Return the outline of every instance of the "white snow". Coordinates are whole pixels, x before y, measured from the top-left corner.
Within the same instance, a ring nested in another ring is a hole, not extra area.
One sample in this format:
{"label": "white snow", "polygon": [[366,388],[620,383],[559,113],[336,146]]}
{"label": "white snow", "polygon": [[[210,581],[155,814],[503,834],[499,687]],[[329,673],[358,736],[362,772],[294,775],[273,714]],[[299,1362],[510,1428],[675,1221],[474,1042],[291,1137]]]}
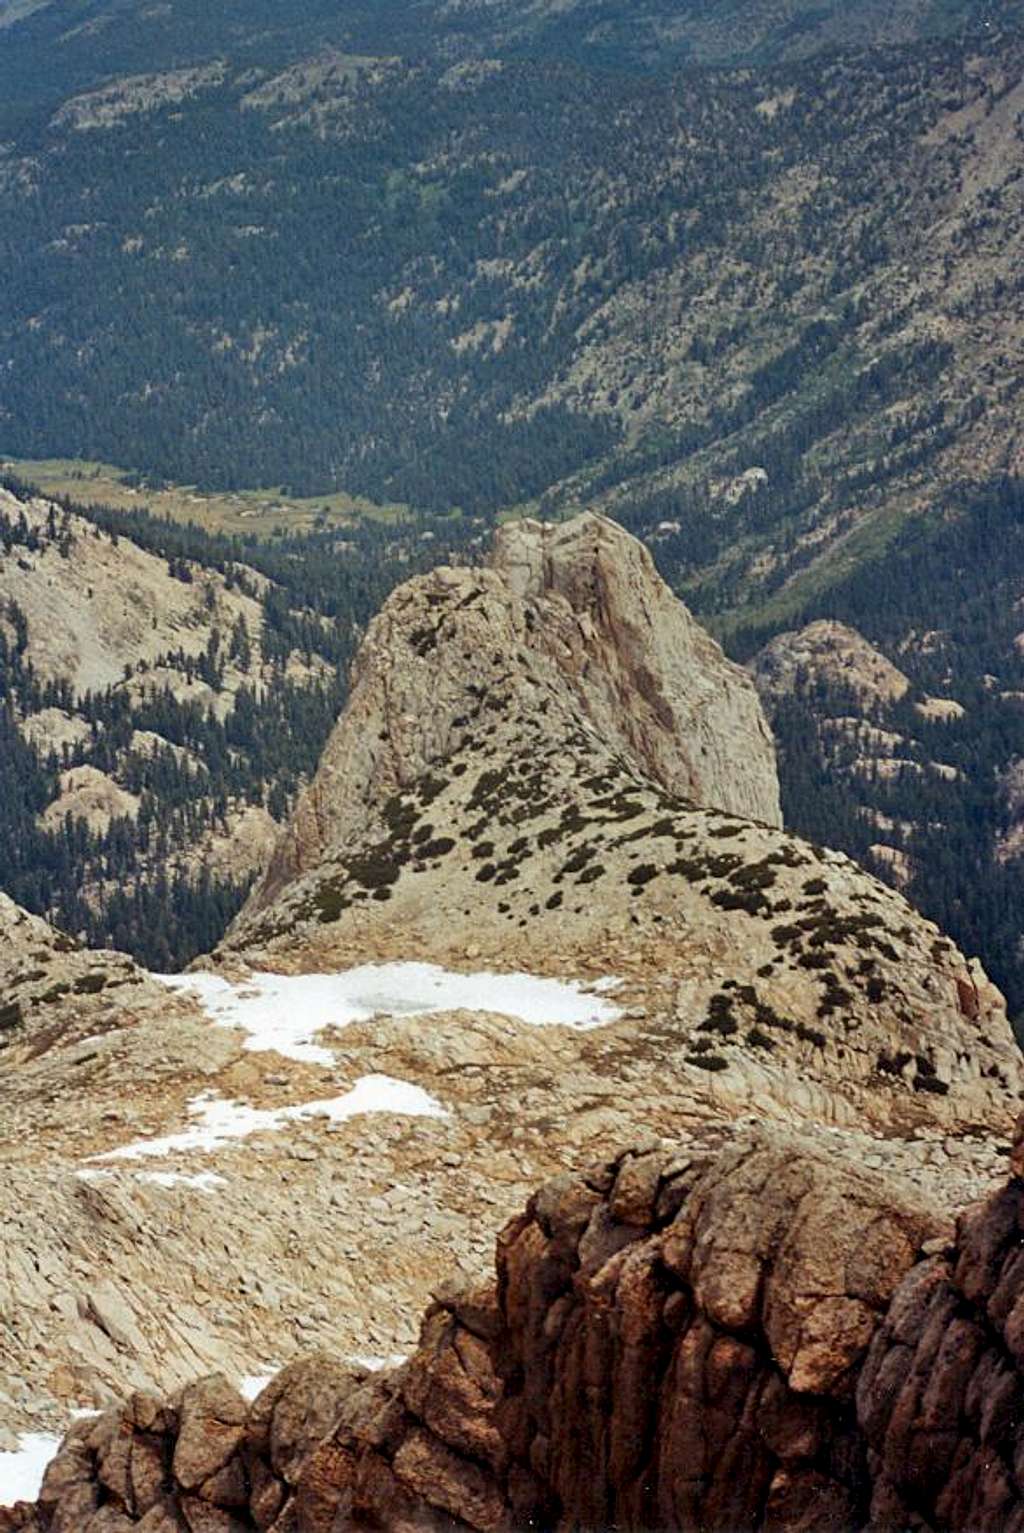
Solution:
{"label": "white snow", "polygon": [[346,1361],[356,1366],[362,1367],[369,1371],[375,1372],[386,1368],[399,1366],[408,1360],[407,1355],[403,1354],[393,1354],[386,1357],[354,1354],[348,1356]]}
{"label": "white snow", "polygon": [[56,1452],[60,1441],[58,1437],[41,1433],[28,1433],[19,1437],[17,1450],[0,1453],[0,1508],[10,1506],[20,1501],[34,1502],[37,1498],[46,1468]]}
{"label": "white snow", "polygon": [[[227,1184],[227,1180],[216,1173],[205,1171],[194,1175],[172,1172],[137,1172],[132,1175],[132,1180],[139,1183],[148,1183],[167,1188],[181,1186],[209,1192]],[[113,1179],[115,1175],[114,1171],[92,1167],[80,1167],[74,1171],[75,1176],[85,1181],[94,1182]]]}
{"label": "white snow", "polygon": [[192,1127],[178,1134],[137,1141],[91,1158],[97,1161],[136,1159],[197,1151],[214,1151],[230,1141],[241,1139],[255,1132],[278,1131],[289,1121],[323,1118],[339,1123],[359,1114],[384,1113],[441,1118],[449,1116],[445,1108],[420,1087],[381,1074],[361,1077],[345,1095],[279,1109],[258,1109],[205,1092],[188,1103],[190,1115],[195,1121]]}
{"label": "white snow", "polygon": [[262,1391],[276,1376],[277,1370],[264,1374],[245,1375],[239,1383],[239,1390],[245,1399],[253,1402]]}
{"label": "white snow", "polygon": [[463,1009],[502,1014],[532,1025],[563,1024],[580,1030],[601,1026],[619,1019],[621,1010],[598,996],[616,983],[614,979],[599,980],[588,986],[517,973],[454,973],[424,962],[398,962],[369,964],[335,974],[284,975],[257,973],[237,984],[213,973],[156,976],[171,989],[195,997],[215,1023],[244,1030],[247,1050],[273,1050],[294,1060],[331,1065],[335,1062],[329,1050],[313,1041],[316,1034],[328,1026],[339,1028],[379,1015],[421,1015]]}

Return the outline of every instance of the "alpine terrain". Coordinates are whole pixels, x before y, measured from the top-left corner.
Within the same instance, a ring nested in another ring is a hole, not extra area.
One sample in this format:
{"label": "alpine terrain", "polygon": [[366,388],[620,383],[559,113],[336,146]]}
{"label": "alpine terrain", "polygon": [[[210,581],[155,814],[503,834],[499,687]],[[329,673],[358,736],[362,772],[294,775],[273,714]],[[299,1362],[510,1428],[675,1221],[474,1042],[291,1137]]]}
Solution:
{"label": "alpine terrain", "polygon": [[7,1530],[266,1530],[899,1526],[1012,1527],[1019,1518],[1021,1149],[1012,1135],[1023,1075],[1001,996],[976,962],[851,859],[782,829],[773,743],[754,686],[670,593],[644,546],[607,519],[588,513],[553,527],[526,520],[501,529],[485,563],[419,573],[390,594],[359,645],[346,705],[251,897],[216,950],[188,973],[160,979],[115,952],[89,951],[7,900],[2,917],[3,1324],[1,1461],[59,1450],[39,1490],[0,1516]]}

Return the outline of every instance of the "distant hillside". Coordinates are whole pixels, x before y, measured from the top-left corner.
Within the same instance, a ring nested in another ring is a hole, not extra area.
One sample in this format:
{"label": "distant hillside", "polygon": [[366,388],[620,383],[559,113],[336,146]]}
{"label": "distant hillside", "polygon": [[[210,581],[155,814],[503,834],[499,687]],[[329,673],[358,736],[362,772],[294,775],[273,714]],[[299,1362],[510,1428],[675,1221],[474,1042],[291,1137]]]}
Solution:
{"label": "distant hillside", "polygon": [[[361,623],[405,569],[471,543],[483,523],[523,508],[560,518],[582,505],[604,511],[644,538],[669,582],[741,658],[812,621],[837,619],[861,632],[908,678],[908,701],[855,709],[835,676],[811,695],[800,680],[776,711],[790,823],[871,861],[987,960],[1022,1007],[1024,970],[1015,922],[1022,790],[1015,604],[1024,597],[1015,533],[1024,456],[1024,20],[1020,4],[669,4],[366,1],[212,6],[55,0],[4,30],[0,78],[0,452],[107,459],[149,476],[209,487],[282,486],[307,497],[338,489],[414,508],[407,525],[357,531],[359,580],[329,528],[307,542],[172,545],[162,525],[133,528],[163,559],[244,563],[272,582],[281,622],[303,626],[305,611]],[[32,837],[51,836],[66,791],[89,805],[109,791],[93,779],[60,786],[56,773],[91,766],[138,799],[137,775],[74,742],[73,759],[48,761],[20,731],[33,790]],[[87,903],[58,908],[44,843],[32,839],[17,897],[109,940],[112,926]],[[248,761],[228,796],[289,802],[315,756],[283,762],[272,754]],[[307,731],[317,749],[341,694],[335,674]],[[155,926],[138,908],[125,921],[129,946]],[[333,635],[321,658],[334,668],[346,647]],[[916,631],[946,633],[939,649],[920,648]],[[203,942],[193,919],[176,955]],[[935,698],[965,712],[920,713]]]}
{"label": "distant hillside", "polygon": [[[962,489],[905,528],[884,553],[805,605],[751,660],[778,739],[785,822],[803,834],[841,847],[906,894],[969,951],[983,954],[986,967],[1004,990],[1020,1031],[1024,1017],[1024,497],[1019,480],[998,480],[981,489]],[[735,636],[733,650],[746,658],[766,631]]]}
{"label": "distant hillside", "polygon": [[401,571],[443,557],[447,544],[422,541],[415,523],[384,531],[373,524],[260,544],[206,536],[197,529],[91,508],[79,514],[0,483],[0,879],[3,891],[94,942],[122,947],[161,969],[179,965],[217,940],[267,858],[296,791],[310,777],[346,693],[347,669],[362,627]]}
{"label": "distant hillside", "polygon": [[982,29],[976,37],[743,70],[647,78],[552,61],[408,62],[378,51],[322,51],[278,69],[270,39],[256,68],[225,59],[114,80],[23,124],[0,164],[1,353],[0,448],[21,456],[97,456],[188,482],[282,484],[308,494],[340,487],[436,512],[456,506],[483,513],[532,502],[557,513],[588,503],[664,540],[677,586],[704,612],[759,602],[836,548],[889,535],[902,517],[952,481],[1020,468],[1024,330],[1016,320],[1024,268],[1024,180],[1020,179],[1024,44]]}
{"label": "distant hillside", "polygon": [[285,8],[271,0],[212,6],[197,0],[165,0],[159,5],[130,4],[123,0],[0,0],[0,28],[23,23],[7,37],[0,72],[7,107],[51,101],[119,74],[181,67],[224,54],[242,63],[280,66],[324,46],[451,63],[490,57],[521,57],[632,71],[666,72],[683,67],[758,65],[803,59],[828,49],[899,45],[918,40],[995,29],[1020,22],[1021,0],[859,0],[855,6],[836,0],[603,0],[325,0],[296,0]]}

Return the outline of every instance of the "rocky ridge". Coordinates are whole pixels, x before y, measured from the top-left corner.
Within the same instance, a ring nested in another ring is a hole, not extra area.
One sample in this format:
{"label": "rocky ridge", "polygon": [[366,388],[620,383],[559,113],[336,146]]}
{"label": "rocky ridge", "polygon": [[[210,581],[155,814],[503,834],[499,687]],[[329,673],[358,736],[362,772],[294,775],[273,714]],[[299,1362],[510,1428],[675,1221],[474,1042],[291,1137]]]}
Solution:
{"label": "rocky ridge", "polygon": [[149,1017],[173,1023],[179,1021],[187,1008],[169,998],[167,990],[124,953],[86,949],[0,893],[0,1070],[0,1091],[11,1089],[12,1070],[42,1056],[114,1030],[122,1031]]}
{"label": "rocky ridge", "polygon": [[1020,1241],[1024,1200],[1016,1156],[1009,1183],[953,1225],[893,1175],[871,1174],[806,1136],[761,1128],[730,1136],[705,1130],[666,1151],[628,1151],[545,1185],[498,1237],[495,1281],[479,1290],[441,1290],[424,1316],[418,1349],[406,1365],[381,1376],[314,1357],[283,1371],[249,1407],[222,1377],[204,1378],[167,1404],[144,1394],[72,1429],[46,1477],[38,1505],[0,1515],[3,1533],[116,1533],[137,1526],[154,1533],[266,1530],[276,1533],[340,1533],[361,1528],[509,1533],[528,1527],[653,1529],[676,1528],[1018,1528],[1024,1520],[1020,1462],[1022,1376]]}
{"label": "rocky ridge", "polygon": [[663,585],[640,545],[612,523],[587,515],[552,531],[527,523],[503,530],[487,570],[437,570],[399,587],[368,632],[348,705],[274,858],[265,884],[238,918],[218,953],[222,962],[314,970],[375,958],[415,957],[447,964],[525,965],[546,973],[612,973],[628,978],[646,1020],[643,1045],[700,1097],[849,1124],[948,1121],[1005,1122],[1005,1099],[1020,1089],[1020,1068],[997,991],[930,924],[846,857],[800,841],[777,828],[777,785],[768,737],[748,679],[726,662]]}
{"label": "rocky ridge", "polygon": [[825,683],[854,694],[862,706],[885,705],[902,699],[910,689],[910,681],[893,663],[854,629],[845,624],[828,620],[818,620],[797,631],[778,634],[755,657],[752,668],[759,693],[767,707],[790,695],[801,682],[806,686]]}
{"label": "rocky ridge", "polygon": [[390,835],[386,810],[393,793],[410,787],[429,770],[483,745],[492,758],[520,736],[534,713],[541,738],[583,729],[612,755],[622,754],[659,786],[695,802],[776,825],[781,824],[772,740],[748,676],[730,662],[658,577],[647,548],[604,518],[585,513],[555,527],[521,520],[498,530],[488,565],[481,569],[443,569],[399,587],[370,625],[353,669],[351,696],[308,791],[301,797],[265,878],[247,908],[264,907],[294,876],[318,866],[334,845],[371,833]]}
{"label": "rocky ridge", "polygon": [[[655,1483],[678,1519],[726,1527],[727,1469],[687,1489],[673,1466],[695,1416],[714,1421],[715,1458],[773,1397],[783,1420],[748,1495],[795,1528],[810,1485],[825,1481],[825,1504],[863,1512],[869,1487],[849,1391],[898,1280],[934,1240],[949,1241],[954,1211],[996,1189],[1022,1074],[998,991],[930,925],[846,858],[690,796],[725,784],[730,749],[755,763],[736,791],[775,804],[770,742],[749,683],[672,613],[671,598],[622,530],[590,517],[553,535],[527,525],[485,570],[437,570],[397,591],[368,635],[351,701],[275,865],[320,860],[252,904],[214,958],[240,997],[273,975],[328,975],[356,964],[407,959],[608,984],[618,1015],[586,1030],[519,1019],[512,1002],[420,1012],[395,994],[362,1018],[318,1032],[315,1053],[273,1052],[121,960],[134,1005],[108,1005],[118,959],[84,952],[7,902],[0,910],[7,994],[23,1008],[0,1064],[0,1215],[9,1234],[0,1279],[0,1404],[8,1433],[64,1424],[69,1407],[96,1408],[133,1389],[130,1410],[75,1427],[39,1505],[7,1526],[102,1530],[325,1529],[349,1526],[501,1528],[602,1493],[627,1526],[652,1526],[626,1439],[667,1445]],[[568,1408],[579,1394],[578,1349],[559,1374],[534,1374],[537,1347],[571,1321],[574,1349],[588,1345],[589,1321],[572,1322],[576,1274],[594,1270],[594,1358],[618,1326],[640,1338],[585,1423]],[[665,1374],[663,1421],[637,1417],[636,1380],[692,1329],[693,1375]],[[428,1093],[433,1113],[325,1110],[370,1078]],[[415,1315],[431,1292],[441,1294],[409,1370],[368,1382],[355,1358],[409,1353]],[[555,1472],[561,1430],[613,1467],[587,1487]],[[234,1391],[243,1374],[272,1372],[315,1348],[339,1360],[287,1367],[250,1413]],[[559,1173],[500,1242],[496,1296],[454,1298],[487,1289],[491,1231]],[[188,1136],[209,1110],[254,1114],[244,1138]],[[680,1238],[670,1322],[664,1249],[673,1220]],[[74,978],[99,966],[105,985],[79,996]],[[565,1420],[542,1415],[559,1375]],[[675,664],[677,635],[688,640],[689,672]],[[699,751],[706,717],[724,739]],[[730,1403],[717,1416],[703,1407],[715,1389]]]}

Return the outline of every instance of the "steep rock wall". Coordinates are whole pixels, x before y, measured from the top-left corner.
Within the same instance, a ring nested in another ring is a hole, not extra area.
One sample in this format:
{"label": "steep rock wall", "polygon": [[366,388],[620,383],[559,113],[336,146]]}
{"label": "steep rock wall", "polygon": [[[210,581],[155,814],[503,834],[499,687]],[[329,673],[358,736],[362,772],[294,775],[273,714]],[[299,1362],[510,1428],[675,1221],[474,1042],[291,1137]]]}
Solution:
{"label": "steep rock wall", "polygon": [[372,1528],[512,1533],[518,1529],[891,1529],[907,1527],[994,1530],[1024,1526],[1020,1479],[1024,1199],[1016,1153],[1010,1183],[958,1223],[927,1207],[907,1184],[843,1160],[820,1138],[764,1130],[739,1138],[721,1129],[696,1135],[672,1152],[637,1150],[546,1185],[498,1239],[496,1285],[481,1292],[440,1292],[424,1320],[418,1352],[396,1372],[369,1376],[318,1357],[284,1371],[251,1407],[216,1377],[191,1387],[171,1406],[137,1395],[124,1410],[75,1425],[47,1476],[39,1504],[0,1515],[1,1533],[119,1533],[138,1526],[150,1533],[339,1533]]}
{"label": "steep rock wall", "polygon": [[263,908],[292,880],[356,834],[383,827],[382,810],[391,794],[455,754],[479,734],[479,710],[473,707],[472,688],[483,684],[489,691],[489,721],[511,742],[523,717],[549,717],[548,739],[558,740],[567,725],[589,724],[607,747],[669,791],[704,804],[777,825],[781,822],[773,743],[750,677],[726,658],[659,577],[647,550],[615,523],[587,513],[556,529],[525,521],[499,532],[488,568],[439,569],[409,581],[394,592],[369,627],[354,666],[350,700],[329,741],[316,776],[301,799],[247,910]]}

